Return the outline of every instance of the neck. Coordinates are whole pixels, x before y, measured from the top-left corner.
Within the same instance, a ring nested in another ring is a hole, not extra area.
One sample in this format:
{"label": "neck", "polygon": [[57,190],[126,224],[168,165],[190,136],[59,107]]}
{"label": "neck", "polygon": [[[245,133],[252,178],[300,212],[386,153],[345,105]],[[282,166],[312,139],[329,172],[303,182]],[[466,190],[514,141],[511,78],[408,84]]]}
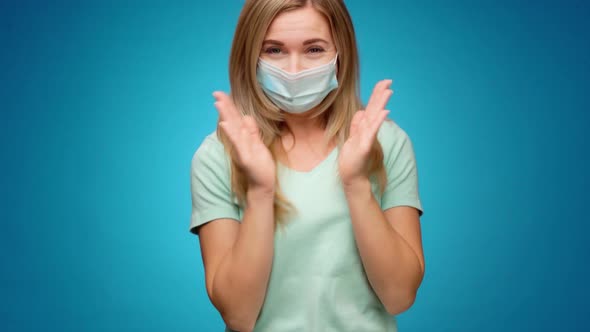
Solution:
{"label": "neck", "polygon": [[293,114],[285,113],[285,123],[294,135],[298,138],[303,138],[311,136],[315,136],[319,133],[323,133],[324,129],[320,121],[319,117],[314,118],[310,118],[306,115],[298,114]]}
{"label": "neck", "polygon": [[314,118],[310,118],[309,114],[313,112],[311,110],[304,113],[298,114],[284,113],[285,124],[288,128],[283,129],[282,136],[287,147],[293,147],[293,139],[295,140],[295,144],[311,147],[317,151],[325,152],[330,150],[333,144],[326,144],[325,139],[325,129],[322,124],[321,120],[321,116]]}

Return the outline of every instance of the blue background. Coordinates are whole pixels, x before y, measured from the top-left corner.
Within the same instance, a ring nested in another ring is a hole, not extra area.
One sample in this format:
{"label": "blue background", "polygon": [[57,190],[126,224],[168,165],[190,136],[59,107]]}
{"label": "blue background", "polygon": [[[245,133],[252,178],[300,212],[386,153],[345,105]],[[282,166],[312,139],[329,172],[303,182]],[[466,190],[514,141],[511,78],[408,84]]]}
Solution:
{"label": "blue background", "polygon": [[[243,1],[115,1],[55,2],[5,1],[0,6],[1,48],[0,112],[2,169],[0,173],[1,219],[0,329],[4,331],[223,331],[223,322],[207,298],[197,237],[188,232],[190,211],[189,160],[205,135],[214,130],[217,117],[210,92],[217,89],[228,91],[227,66],[232,37]],[[392,77],[395,93],[389,104],[390,115],[412,138],[418,162],[421,195],[425,210],[422,220],[427,272],[414,307],[398,316],[400,331],[587,331],[590,325],[588,248],[589,219],[583,207],[588,206],[588,80],[590,61],[590,9],[583,1],[451,1],[348,1],[360,45],[362,94],[365,102],[376,80]]]}

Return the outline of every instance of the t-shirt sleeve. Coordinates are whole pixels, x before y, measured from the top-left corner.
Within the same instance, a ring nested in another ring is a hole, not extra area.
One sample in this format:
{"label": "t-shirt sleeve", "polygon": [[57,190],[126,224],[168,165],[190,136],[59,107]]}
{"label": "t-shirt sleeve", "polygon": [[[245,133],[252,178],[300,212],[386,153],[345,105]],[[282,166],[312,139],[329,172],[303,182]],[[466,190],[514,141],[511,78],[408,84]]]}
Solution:
{"label": "t-shirt sleeve", "polygon": [[210,221],[221,218],[230,218],[239,221],[239,206],[235,203],[231,193],[230,171],[229,158],[227,158],[222,144],[211,137],[207,136],[194,154],[191,162],[190,175],[190,186],[192,202],[192,210],[189,231],[195,235],[198,227]]}
{"label": "t-shirt sleeve", "polygon": [[398,206],[410,206],[416,208],[422,217],[423,209],[419,193],[418,182],[418,175],[415,154],[411,140],[407,133],[393,121],[385,120],[380,131],[382,145],[384,154],[384,164],[386,168],[387,178],[387,182],[385,190],[381,198],[381,206],[382,210]]}

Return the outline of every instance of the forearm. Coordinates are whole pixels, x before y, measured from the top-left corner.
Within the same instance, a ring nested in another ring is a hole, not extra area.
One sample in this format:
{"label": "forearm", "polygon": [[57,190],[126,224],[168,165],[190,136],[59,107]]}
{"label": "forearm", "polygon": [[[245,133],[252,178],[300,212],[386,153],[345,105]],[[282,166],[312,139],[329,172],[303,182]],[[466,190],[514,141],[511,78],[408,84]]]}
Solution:
{"label": "forearm", "polygon": [[246,331],[253,328],[264,300],[270,275],[274,250],[274,226],[273,199],[272,193],[253,190],[247,193],[247,203],[235,244],[222,261],[214,278],[213,287],[214,300],[225,321],[232,329]]}
{"label": "forearm", "polygon": [[417,255],[403,238],[388,222],[381,208],[372,193],[369,179],[345,187],[345,191],[350,213],[355,238],[359,253],[369,281],[374,290],[390,314],[396,314],[406,310],[411,306],[423,277],[423,270]]}

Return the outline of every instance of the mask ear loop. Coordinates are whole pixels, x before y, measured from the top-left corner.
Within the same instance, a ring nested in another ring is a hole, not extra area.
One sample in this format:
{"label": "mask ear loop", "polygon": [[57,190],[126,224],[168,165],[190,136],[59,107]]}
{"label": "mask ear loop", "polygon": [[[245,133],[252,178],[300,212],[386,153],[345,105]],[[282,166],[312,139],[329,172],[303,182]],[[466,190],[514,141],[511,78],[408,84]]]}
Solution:
{"label": "mask ear loop", "polygon": [[335,70],[336,77],[338,75],[339,63],[338,59],[339,60],[338,56],[339,56],[338,52],[336,52],[336,54],[333,60],[332,60],[334,64]]}

